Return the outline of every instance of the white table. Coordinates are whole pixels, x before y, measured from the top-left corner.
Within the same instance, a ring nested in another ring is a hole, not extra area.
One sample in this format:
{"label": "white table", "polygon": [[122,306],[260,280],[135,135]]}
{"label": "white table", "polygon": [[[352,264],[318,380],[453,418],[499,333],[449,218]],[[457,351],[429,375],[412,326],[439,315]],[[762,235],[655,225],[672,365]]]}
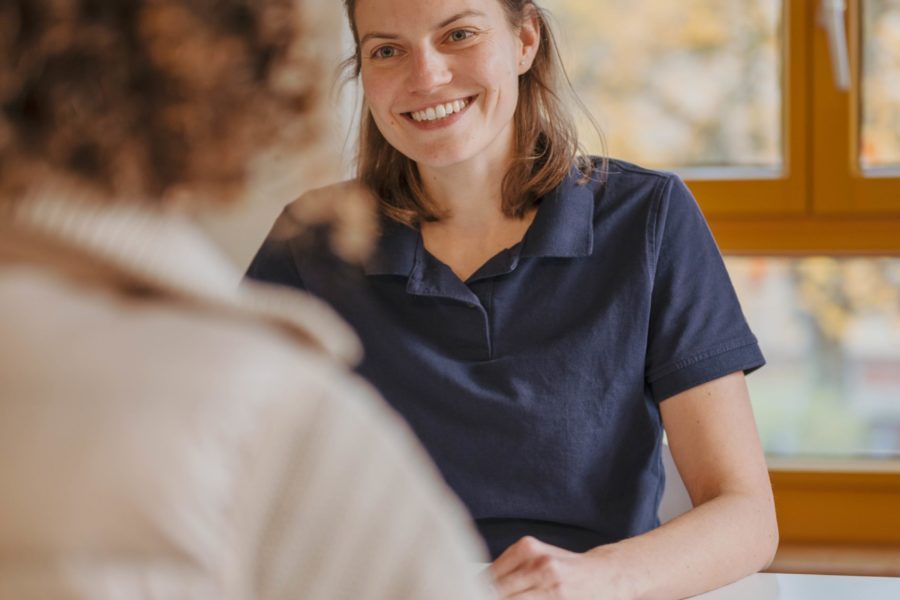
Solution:
{"label": "white table", "polygon": [[749,576],[739,581],[695,598],[705,600],[880,600],[900,600],[900,578],[815,575],[761,573]]}

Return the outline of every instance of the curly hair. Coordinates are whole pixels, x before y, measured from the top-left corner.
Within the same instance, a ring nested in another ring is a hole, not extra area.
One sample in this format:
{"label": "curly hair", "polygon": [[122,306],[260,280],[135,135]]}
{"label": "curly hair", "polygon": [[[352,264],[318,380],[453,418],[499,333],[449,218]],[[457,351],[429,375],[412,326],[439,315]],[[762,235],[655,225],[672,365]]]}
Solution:
{"label": "curly hair", "polygon": [[321,120],[308,117],[322,101],[322,80],[326,70],[316,46],[324,34],[308,24],[297,0],[0,0],[0,197],[10,197],[38,183],[48,172],[72,177],[111,198],[131,197],[153,202],[188,190],[209,197],[231,198],[244,181],[249,160],[263,148],[277,144],[313,144],[320,138]]}

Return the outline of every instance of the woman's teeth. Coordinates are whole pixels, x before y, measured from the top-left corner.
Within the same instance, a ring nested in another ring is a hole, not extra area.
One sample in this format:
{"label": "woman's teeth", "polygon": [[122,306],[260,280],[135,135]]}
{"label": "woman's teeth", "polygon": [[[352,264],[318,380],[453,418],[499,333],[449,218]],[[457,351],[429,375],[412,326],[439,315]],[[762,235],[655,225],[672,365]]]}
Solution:
{"label": "woman's teeth", "polygon": [[457,100],[448,103],[428,108],[424,110],[410,113],[412,119],[418,122],[427,121],[433,121],[445,118],[455,113],[459,112],[468,104],[468,100]]}

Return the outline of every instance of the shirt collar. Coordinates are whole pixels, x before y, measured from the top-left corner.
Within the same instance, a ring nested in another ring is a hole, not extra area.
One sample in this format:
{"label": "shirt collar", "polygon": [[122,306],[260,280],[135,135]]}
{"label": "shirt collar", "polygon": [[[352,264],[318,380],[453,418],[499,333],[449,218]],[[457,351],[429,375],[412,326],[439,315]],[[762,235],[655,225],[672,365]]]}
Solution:
{"label": "shirt collar", "polygon": [[237,314],[260,318],[284,329],[342,362],[355,363],[361,358],[360,342],[351,329],[332,309],[310,295],[251,282],[241,282],[241,274],[191,222],[174,214],[167,214],[137,205],[106,204],[80,199],[46,195],[32,197],[11,206],[11,212],[0,216],[9,219],[12,226],[30,239],[44,240],[70,248],[92,264],[132,283],[161,294]]}
{"label": "shirt collar", "polygon": [[408,276],[412,271],[415,263],[417,251],[422,239],[418,230],[387,219],[383,219],[382,226],[382,232],[379,238],[376,250],[364,264],[364,271],[366,275],[395,275]]}
{"label": "shirt collar", "polygon": [[560,185],[542,198],[535,219],[524,238],[520,257],[578,257],[589,256],[593,249],[593,224],[594,200],[592,188],[586,184],[578,184],[582,173],[574,167]]}
{"label": "shirt collar", "polygon": [[[574,167],[561,184],[542,198],[535,219],[525,236],[519,257],[576,257],[589,256],[593,249],[593,223],[594,201],[591,185],[579,184],[581,172]],[[410,276],[416,263],[416,256],[420,252],[421,238],[418,230],[389,220],[385,220],[376,251],[363,267],[366,275],[387,275]]]}

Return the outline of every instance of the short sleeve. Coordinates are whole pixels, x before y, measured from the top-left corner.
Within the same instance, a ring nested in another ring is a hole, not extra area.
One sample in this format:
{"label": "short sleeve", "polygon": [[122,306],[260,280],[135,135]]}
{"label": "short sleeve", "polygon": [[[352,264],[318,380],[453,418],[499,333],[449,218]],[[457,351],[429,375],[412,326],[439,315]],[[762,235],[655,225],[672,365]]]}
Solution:
{"label": "short sleeve", "polygon": [[765,364],[765,360],[745,318],[716,243],[694,198],[681,180],[671,175],[661,187],[648,223],[648,253],[653,280],[646,369],[646,379],[657,402],[688,389],[738,371],[749,373]]}

